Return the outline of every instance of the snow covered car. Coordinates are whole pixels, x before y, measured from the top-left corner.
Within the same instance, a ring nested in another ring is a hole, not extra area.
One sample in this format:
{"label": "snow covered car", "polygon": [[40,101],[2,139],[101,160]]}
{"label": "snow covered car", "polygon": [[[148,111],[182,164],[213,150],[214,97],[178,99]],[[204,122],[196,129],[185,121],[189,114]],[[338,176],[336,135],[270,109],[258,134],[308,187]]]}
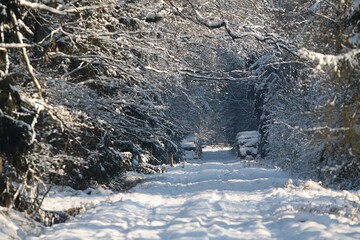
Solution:
{"label": "snow covered car", "polygon": [[184,138],[180,143],[180,145],[184,153],[186,159],[187,158],[194,158],[198,159],[201,158],[202,151],[202,147],[198,137],[196,135],[192,134]]}
{"label": "snow covered car", "polygon": [[237,155],[242,159],[251,158],[255,158],[258,153],[258,149],[259,139],[260,135],[258,131],[245,131],[243,132],[239,132],[236,137],[237,143]]}

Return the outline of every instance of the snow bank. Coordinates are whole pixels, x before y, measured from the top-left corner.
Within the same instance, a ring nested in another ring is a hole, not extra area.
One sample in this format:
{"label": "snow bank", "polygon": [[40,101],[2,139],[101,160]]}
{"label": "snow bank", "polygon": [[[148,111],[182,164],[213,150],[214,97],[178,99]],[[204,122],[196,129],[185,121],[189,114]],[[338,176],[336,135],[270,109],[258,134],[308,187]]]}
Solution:
{"label": "snow bank", "polygon": [[4,240],[11,239],[24,239],[29,232],[31,232],[35,234],[39,234],[42,230],[42,226],[28,217],[24,214],[13,210],[10,210],[6,208],[0,207],[0,239]]}
{"label": "snow bank", "polygon": [[258,142],[260,135],[258,131],[246,131],[242,132],[239,132],[236,137],[238,144],[246,146],[253,146],[258,143]]}

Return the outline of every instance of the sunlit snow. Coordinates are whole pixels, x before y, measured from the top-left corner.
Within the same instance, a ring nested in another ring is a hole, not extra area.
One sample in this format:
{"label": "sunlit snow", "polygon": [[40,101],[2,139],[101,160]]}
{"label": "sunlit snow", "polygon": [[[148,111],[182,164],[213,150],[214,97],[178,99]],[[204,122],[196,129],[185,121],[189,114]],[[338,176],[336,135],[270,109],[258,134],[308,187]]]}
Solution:
{"label": "sunlit snow", "polygon": [[290,179],[288,175],[279,170],[262,168],[250,162],[242,162],[234,157],[228,148],[208,148],[204,149],[202,160],[192,160],[168,169],[168,173],[144,176],[132,173],[128,177],[142,177],[145,181],[126,193],[112,194],[107,191],[95,191],[89,195],[81,192],[66,190],[52,194],[45,203],[46,207],[56,209],[85,206],[87,210],[68,222],[44,230],[40,236],[30,235],[27,239],[360,239],[360,226],[358,222],[359,193],[355,192],[326,190],[318,183],[311,181],[304,182]]}

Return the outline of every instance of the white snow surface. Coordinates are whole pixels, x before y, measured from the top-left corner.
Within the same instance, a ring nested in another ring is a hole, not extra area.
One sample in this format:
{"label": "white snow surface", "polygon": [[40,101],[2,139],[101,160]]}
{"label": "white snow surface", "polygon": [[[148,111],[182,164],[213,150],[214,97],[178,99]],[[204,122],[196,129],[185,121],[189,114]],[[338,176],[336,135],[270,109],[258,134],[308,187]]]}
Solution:
{"label": "white snow surface", "polygon": [[257,145],[258,141],[259,141],[259,137],[260,135],[258,131],[245,131],[243,132],[239,132],[236,137],[238,144],[243,145],[247,147],[251,147]]}
{"label": "white snow surface", "polygon": [[94,191],[89,195],[79,191],[66,190],[53,192],[46,201],[44,207],[58,210],[73,207],[86,206],[87,210],[68,222],[44,229],[41,234],[29,234],[25,239],[187,239],[351,239],[360,239],[359,208],[359,192],[335,191],[323,188],[321,184],[311,181],[291,180],[287,174],[279,170],[260,167],[253,163],[241,161],[233,156],[228,148],[206,147],[203,152],[203,158],[199,160],[191,160],[168,169],[168,173],[151,175],[142,175],[131,173],[128,177],[141,177],[144,181],[126,193],[113,193],[102,190]]}

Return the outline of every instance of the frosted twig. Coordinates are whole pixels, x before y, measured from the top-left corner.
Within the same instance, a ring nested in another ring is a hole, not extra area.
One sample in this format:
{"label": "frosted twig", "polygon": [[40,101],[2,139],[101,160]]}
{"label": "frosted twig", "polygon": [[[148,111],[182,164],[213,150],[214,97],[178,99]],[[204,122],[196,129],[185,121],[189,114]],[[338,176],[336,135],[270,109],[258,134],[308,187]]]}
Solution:
{"label": "frosted twig", "polygon": [[44,10],[55,14],[62,15],[66,15],[67,13],[48,6],[40,3],[35,3],[29,2],[25,0],[19,0],[19,3],[18,3],[20,6],[27,7],[34,9]]}
{"label": "frosted twig", "polygon": [[33,46],[29,44],[19,43],[0,43],[0,48],[8,49],[13,48],[22,48],[31,47]]}

